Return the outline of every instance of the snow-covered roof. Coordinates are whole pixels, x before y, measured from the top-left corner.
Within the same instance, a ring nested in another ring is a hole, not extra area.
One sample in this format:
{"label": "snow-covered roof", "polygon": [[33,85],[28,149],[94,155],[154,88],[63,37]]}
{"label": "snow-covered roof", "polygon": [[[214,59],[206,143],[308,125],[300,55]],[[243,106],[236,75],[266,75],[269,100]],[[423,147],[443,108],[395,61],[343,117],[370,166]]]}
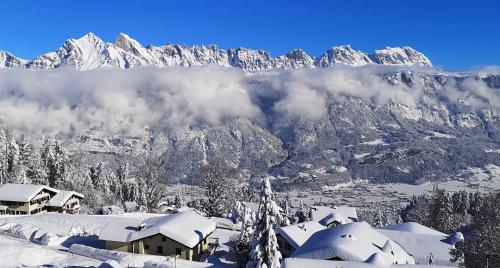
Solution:
{"label": "snow-covered roof", "polygon": [[50,187],[44,185],[28,184],[13,184],[7,183],[9,184],[4,184],[0,186],[0,200],[3,201],[24,202],[28,202],[32,200],[35,196],[43,190],[52,191],[50,192],[58,193],[59,191]]}
{"label": "snow-covered roof", "polygon": [[216,223],[192,211],[185,211],[161,217],[151,218],[145,221],[145,228],[137,232],[131,233],[130,241],[133,241],[158,234],[161,234],[188,247],[192,248],[205,238],[216,229]]}
{"label": "snow-covered roof", "polygon": [[325,226],[327,226],[332,223],[335,222],[339,222],[337,223],[343,224],[347,223],[352,222],[352,220],[348,218],[347,220],[338,213],[335,212],[328,215],[324,218],[319,221],[319,223]]}
{"label": "snow-covered roof", "polygon": [[313,234],[317,232],[325,229],[326,227],[314,221],[310,221],[301,223],[277,228],[275,233],[279,234],[289,243],[296,249],[305,243]]}
{"label": "snow-covered roof", "polygon": [[84,197],[83,195],[77,192],[71,191],[65,191],[61,190],[53,197],[47,202],[47,206],[56,207],[61,207],[73,196],[75,196],[83,199]]}
{"label": "snow-covered roof", "polygon": [[[378,232],[388,237],[399,244],[402,247],[410,254],[412,255],[417,263],[428,263],[429,256],[432,252],[434,264],[443,265],[451,265],[450,258],[451,258],[450,249],[454,247],[445,240],[449,236],[432,234],[432,232],[425,233],[419,232],[395,231],[394,230],[378,229]],[[430,228],[429,229],[437,233],[440,233]]]}
{"label": "snow-covered roof", "polygon": [[339,258],[344,261],[356,261],[360,262],[365,261],[371,256],[376,253],[380,254],[390,261],[389,263],[414,263],[414,259],[402,248],[387,237],[374,229],[367,222],[354,222],[327,229],[315,233],[300,247],[292,254],[292,258],[321,259],[325,260],[335,258]]}
{"label": "snow-covered roof", "polygon": [[[285,258],[282,263],[282,268],[302,268],[306,267],[323,268],[369,268],[380,267],[371,262],[365,262],[343,261],[321,260],[310,259],[290,258]],[[452,266],[427,265],[405,264],[386,264],[381,267],[396,268],[448,268]]]}
{"label": "snow-covered roof", "polygon": [[4,206],[0,205],[0,210],[2,210],[3,211],[8,209],[8,206]]}
{"label": "snow-covered roof", "polygon": [[310,215],[311,213],[311,220],[316,221],[320,221],[334,213],[338,216],[344,218],[342,219],[353,221],[357,221],[357,215],[356,208],[345,206],[336,206],[332,207],[324,206],[311,206]]}
{"label": "snow-covered roof", "polygon": [[120,242],[128,243],[132,234],[133,233],[138,231],[138,227],[142,220],[137,219],[122,217],[108,217],[112,220],[103,227],[99,235],[99,239],[102,240]]}
{"label": "snow-covered roof", "polygon": [[405,222],[407,223],[398,224],[394,224],[383,227],[382,229],[391,230],[395,231],[408,232],[433,235],[447,236],[446,234],[433,229],[423,225],[413,222]]}

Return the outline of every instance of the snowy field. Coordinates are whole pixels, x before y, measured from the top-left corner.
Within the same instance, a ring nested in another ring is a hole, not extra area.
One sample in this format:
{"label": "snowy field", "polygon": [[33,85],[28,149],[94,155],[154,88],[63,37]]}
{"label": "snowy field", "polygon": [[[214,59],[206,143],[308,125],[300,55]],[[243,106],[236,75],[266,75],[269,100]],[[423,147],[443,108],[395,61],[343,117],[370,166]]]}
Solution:
{"label": "snowy field", "polygon": [[0,267],[37,267],[41,266],[50,267],[65,267],[69,266],[88,267],[98,267],[102,262],[97,260],[69,253],[59,249],[55,249],[31,243],[30,244],[25,240],[8,237],[0,235]]}

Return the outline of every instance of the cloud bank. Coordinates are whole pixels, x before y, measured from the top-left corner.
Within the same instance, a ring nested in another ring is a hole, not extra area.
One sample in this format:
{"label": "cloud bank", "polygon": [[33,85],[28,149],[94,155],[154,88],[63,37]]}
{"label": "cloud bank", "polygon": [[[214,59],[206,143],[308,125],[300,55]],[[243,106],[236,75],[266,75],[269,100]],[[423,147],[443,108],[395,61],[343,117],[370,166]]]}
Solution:
{"label": "cloud bank", "polygon": [[[216,126],[227,120],[241,117],[258,120],[264,120],[269,109],[289,119],[303,118],[316,119],[325,114],[329,101],[342,99],[349,96],[367,99],[379,105],[393,99],[408,105],[414,105],[423,93],[424,85],[416,85],[411,88],[396,84],[392,85],[383,80],[381,74],[393,71],[390,67],[345,67],[311,70],[301,70],[260,74],[247,74],[238,69],[226,69],[215,66],[186,68],[140,68],[124,70],[106,70],[78,71],[67,69],[43,71],[6,70],[0,72],[0,124],[12,128],[33,131],[47,131],[59,133],[76,133],[88,130],[96,130],[111,134],[140,135],[145,128],[176,129],[190,125]],[[481,81],[471,80],[463,83],[460,87],[450,86],[445,91],[451,100],[468,99],[470,103],[479,107],[492,102],[500,103],[499,93],[489,88]],[[262,104],[262,99],[269,100]]]}

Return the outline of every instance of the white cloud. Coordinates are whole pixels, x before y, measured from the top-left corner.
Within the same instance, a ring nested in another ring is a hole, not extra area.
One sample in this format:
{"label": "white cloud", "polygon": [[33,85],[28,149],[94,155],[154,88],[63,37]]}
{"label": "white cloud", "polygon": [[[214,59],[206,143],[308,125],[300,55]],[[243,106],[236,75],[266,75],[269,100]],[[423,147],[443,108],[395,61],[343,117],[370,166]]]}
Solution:
{"label": "white cloud", "polygon": [[[351,96],[370,100],[376,104],[382,104],[392,99],[413,106],[423,93],[424,85],[417,84],[413,89],[399,84],[391,85],[381,78],[381,74],[396,71],[396,67],[373,66],[355,67],[338,66],[334,68],[289,71],[260,74],[246,74],[238,69],[226,69],[214,66],[186,68],[140,68],[124,70],[109,70],[77,71],[69,69],[59,69],[48,71],[5,70],[0,72],[0,122],[9,127],[34,131],[50,131],[63,133],[78,132],[93,129],[112,134],[140,135],[145,127],[174,129],[190,125],[218,125],[227,120],[243,117],[256,120],[265,119],[265,113],[271,110],[291,120],[297,118],[316,119],[325,114],[329,102],[333,100],[340,101],[347,96]],[[486,105],[498,105],[500,98],[498,91],[489,88],[481,81],[469,79],[459,85],[449,84],[442,92],[451,100],[457,102],[464,99],[474,107],[482,108]]]}

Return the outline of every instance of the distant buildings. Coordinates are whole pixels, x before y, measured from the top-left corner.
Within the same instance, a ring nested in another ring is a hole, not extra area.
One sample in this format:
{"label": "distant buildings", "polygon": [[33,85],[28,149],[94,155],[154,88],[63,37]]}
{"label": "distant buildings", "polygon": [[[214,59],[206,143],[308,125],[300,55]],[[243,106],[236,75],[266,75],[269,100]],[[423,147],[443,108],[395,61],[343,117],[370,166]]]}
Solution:
{"label": "distant buildings", "polygon": [[22,215],[29,214],[35,214],[44,211],[56,211],[62,213],[78,213],[81,200],[85,197],[77,192],[60,191],[44,185],[26,184],[4,184],[0,186],[0,214]]}

